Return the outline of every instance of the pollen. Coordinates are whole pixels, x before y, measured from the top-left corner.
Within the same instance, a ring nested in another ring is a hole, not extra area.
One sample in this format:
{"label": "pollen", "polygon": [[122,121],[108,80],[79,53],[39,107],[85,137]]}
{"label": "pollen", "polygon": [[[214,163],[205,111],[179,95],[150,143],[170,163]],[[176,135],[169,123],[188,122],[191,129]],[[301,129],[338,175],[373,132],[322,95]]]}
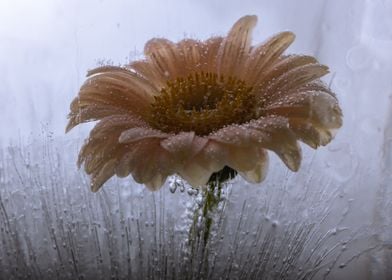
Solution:
{"label": "pollen", "polygon": [[182,77],[167,82],[166,86],[161,90],[160,95],[156,96],[154,101],[151,105],[151,111],[149,115],[149,122],[151,126],[162,131],[170,133],[178,133],[184,131],[193,131],[198,135],[206,135],[227,125],[245,123],[255,117],[256,100],[255,96],[251,93],[252,87],[247,86],[245,82],[239,79],[232,77],[227,77],[213,73],[207,73],[201,72],[192,74],[184,78]]}

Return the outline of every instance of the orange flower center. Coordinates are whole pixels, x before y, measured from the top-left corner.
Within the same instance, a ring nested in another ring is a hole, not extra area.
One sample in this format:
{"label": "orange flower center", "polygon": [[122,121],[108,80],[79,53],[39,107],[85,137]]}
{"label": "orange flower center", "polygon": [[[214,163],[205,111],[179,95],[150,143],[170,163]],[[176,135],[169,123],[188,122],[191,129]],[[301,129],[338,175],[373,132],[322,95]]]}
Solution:
{"label": "orange flower center", "polygon": [[185,78],[178,78],[172,81],[168,81],[166,87],[163,88],[160,95],[155,97],[155,101],[151,106],[151,111],[149,115],[149,122],[151,126],[165,132],[178,133],[182,131],[193,131],[198,135],[206,135],[227,125],[235,123],[240,124],[249,121],[255,117],[255,108],[256,104],[254,95],[250,93],[252,88],[247,86],[244,81],[231,77],[219,76],[213,73],[195,73]]}

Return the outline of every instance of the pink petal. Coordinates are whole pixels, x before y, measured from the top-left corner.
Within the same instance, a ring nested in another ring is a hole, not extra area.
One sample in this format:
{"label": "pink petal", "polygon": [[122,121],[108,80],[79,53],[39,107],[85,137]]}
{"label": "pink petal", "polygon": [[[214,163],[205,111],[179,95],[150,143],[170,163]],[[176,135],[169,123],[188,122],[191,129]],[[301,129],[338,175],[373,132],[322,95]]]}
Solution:
{"label": "pink petal", "polygon": [[111,159],[103,165],[103,167],[97,172],[93,174],[92,173],[91,182],[91,189],[93,192],[97,192],[104,183],[110,178],[114,175],[114,168],[116,164],[116,159]]}
{"label": "pink petal", "polygon": [[336,98],[324,85],[324,89],[320,84],[314,85],[306,85],[303,92],[301,87],[297,92],[290,92],[276,99],[263,110],[264,114],[271,114],[283,116],[289,118],[290,127],[297,137],[310,146],[316,148],[321,145],[326,145],[332,140],[336,133],[338,128],[342,127],[342,113]]}
{"label": "pink petal", "polygon": [[301,119],[290,119],[290,127],[292,131],[296,134],[299,139],[311,147],[315,149],[320,146],[324,146],[328,144],[335,136],[337,132],[337,129],[329,129],[312,124],[305,120]]}
{"label": "pink petal", "polygon": [[116,86],[124,86],[129,94],[134,94],[151,102],[151,98],[159,93],[157,88],[152,82],[147,80],[126,68],[122,67],[108,66],[104,66],[89,71],[87,75],[88,78],[82,87],[82,88],[91,86],[95,86],[94,81],[103,79],[111,82]]}
{"label": "pink petal", "polygon": [[288,95],[275,100],[269,105],[264,108],[263,111],[268,114],[279,115],[289,118],[298,118],[309,121],[309,123],[313,123],[319,126],[327,128],[340,128],[342,124],[341,114],[342,115],[337,99],[333,96],[323,91],[307,91],[305,92],[299,92]]}
{"label": "pink petal", "polygon": [[178,169],[177,173],[191,185],[195,187],[205,186],[209,179],[213,173],[221,170],[225,165],[225,163],[221,155],[227,151],[222,150],[222,146],[212,141],[209,141],[198,154],[185,164]]}
{"label": "pink petal", "polygon": [[275,35],[264,43],[257,47],[253,48],[247,61],[245,69],[246,69],[241,77],[249,82],[250,85],[253,85],[257,80],[260,77],[266,72],[268,68],[272,66],[295,39],[295,35],[291,32],[283,32]]}
{"label": "pink petal", "polygon": [[167,178],[167,176],[163,175],[159,173],[158,173],[149,181],[144,183],[146,187],[152,191],[156,191],[158,190],[162,187],[165,182]]}
{"label": "pink petal", "polygon": [[173,164],[169,157],[167,152],[160,146],[160,139],[145,139],[133,144],[131,150],[123,155],[116,166],[115,172],[120,177],[126,177],[131,173],[136,182],[147,185],[151,190],[156,190],[163,185],[168,175],[173,174],[174,173]]}
{"label": "pink petal", "polygon": [[245,63],[245,59],[248,55],[251,47],[251,33],[256,24],[257,20],[257,16],[244,16],[235,23],[220,47],[218,55],[218,74],[223,75],[232,76],[236,76],[243,71],[243,67]]}
{"label": "pink petal", "polygon": [[261,147],[274,151],[281,159],[290,170],[295,171],[299,169],[302,157],[301,153],[301,149],[298,143],[295,135],[290,128],[288,121],[286,118],[276,116],[262,117],[243,125],[254,131],[251,134],[254,139]]}
{"label": "pink petal", "polygon": [[170,135],[159,130],[154,129],[147,127],[135,127],[122,132],[119,138],[119,143],[130,143],[150,138],[166,138]]}
{"label": "pink petal", "polygon": [[[292,171],[296,171],[299,167],[301,159],[301,151],[294,134],[290,129],[287,119],[280,117],[272,117],[263,117],[245,124],[239,125],[231,125],[221,129],[209,136],[209,138],[231,147],[230,155],[226,156],[228,160],[232,161],[236,159],[243,170],[249,170],[249,167],[253,168],[254,164],[253,159],[261,156],[250,147],[259,148],[265,148],[274,151]],[[248,157],[248,166],[245,158]],[[229,165],[235,169],[237,168]]]}
{"label": "pink petal", "polygon": [[101,168],[103,163],[113,158],[116,153],[121,153],[126,147],[126,145],[119,145],[118,138],[123,131],[133,127],[138,127],[144,123],[141,119],[131,115],[114,115],[105,118],[98,123],[91,131],[88,139],[81,149],[78,161],[79,168],[84,161],[86,172],[89,174],[95,170]]}
{"label": "pink petal", "polygon": [[287,56],[280,56],[279,58],[275,58],[273,62],[271,61],[268,65],[270,66],[263,67],[259,73],[256,71],[252,71],[252,66],[249,66],[248,70],[244,76],[244,80],[245,79],[249,85],[254,86],[255,92],[256,94],[263,91],[259,90],[266,87],[275,79],[294,69],[305,65],[312,64],[317,64],[318,62],[315,58],[311,56],[297,55],[289,55]]}
{"label": "pink petal", "polygon": [[236,146],[221,144],[226,150],[227,148],[227,153],[221,156],[224,157],[225,165],[226,165],[240,172],[247,171],[254,169],[257,164],[264,158],[262,151],[259,146],[253,145]]}
{"label": "pink petal", "polygon": [[180,51],[180,54],[183,59],[184,67],[184,69],[176,76],[187,76],[196,72],[200,72],[201,70],[201,57],[202,55],[201,50],[203,43],[197,40],[189,39],[184,39],[177,43],[177,46]]}
{"label": "pink petal", "polygon": [[156,86],[158,91],[159,91],[165,86],[167,81],[167,77],[166,76],[162,76],[159,70],[155,68],[154,63],[150,60],[138,60],[140,61],[135,61],[130,63],[127,67],[128,67],[134,71]]}
{"label": "pink petal", "polygon": [[265,87],[257,94],[264,97],[264,103],[269,104],[283,93],[288,92],[292,92],[301,87],[327,74],[328,72],[328,67],[323,65],[317,64],[309,64],[297,67],[285,73],[278,77],[274,77],[270,82],[267,87]]}
{"label": "pink petal", "polygon": [[252,140],[250,136],[251,130],[247,129],[245,126],[234,124],[227,126],[220,129],[215,132],[211,133],[208,137],[208,138],[219,142],[222,143],[233,145],[242,146],[249,145]]}
{"label": "pink petal", "polygon": [[181,71],[184,70],[184,60],[181,56],[179,50],[176,45],[172,42],[166,39],[162,38],[153,38],[145,44],[144,52],[146,56],[150,59],[156,70],[160,74],[162,78],[168,80],[176,78]]}
{"label": "pink petal", "polygon": [[218,52],[222,43],[223,39],[222,37],[212,37],[202,43],[200,52],[201,56],[200,67],[199,65],[200,71],[207,73],[217,73],[217,60]]}
{"label": "pink petal", "polygon": [[[74,127],[81,123],[102,119],[109,116],[116,115],[125,115],[129,113],[127,110],[117,108],[117,107],[105,105],[93,104],[87,107],[81,108],[76,112],[72,112],[68,115],[69,121],[66,128],[66,133],[70,131]],[[73,101],[76,103],[80,100],[76,99]]]}
{"label": "pink petal", "polygon": [[132,128],[144,127],[147,126],[147,123],[139,117],[131,114],[127,114],[125,115],[113,115],[106,117],[96,124],[94,128],[90,131],[90,138],[103,140],[102,138],[113,135],[113,133],[121,134],[122,132]]}
{"label": "pink petal", "polygon": [[174,159],[180,163],[184,163],[188,160],[191,159],[204,148],[208,141],[206,138],[202,137],[196,136],[194,132],[184,132],[172,136],[166,139],[161,142],[161,146],[169,152]]}
{"label": "pink petal", "polygon": [[80,89],[78,97],[75,98],[70,107],[71,111],[69,115],[70,121],[67,128],[68,131],[78,124],[93,119],[99,119],[108,116],[117,109],[117,114],[128,112],[144,118],[148,108],[153,100],[153,96],[159,94],[156,88],[146,80],[126,69],[118,67],[112,67],[106,66],[89,71],[89,77]]}
{"label": "pink petal", "polygon": [[[171,169],[173,165],[172,164],[168,156],[166,151],[161,147],[159,141],[152,141],[149,143],[145,143],[148,141],[141,141],[143,144],[133,156],[132,160],[134,164],[132,171],[132,175],[136,182],[143,184],[149,183],[148,184],[155,189],[161,187],[164,182],[163,180],[157,180],[159,176],[162,176],[162,179],[173,173]],[[156,185],[158,181],[162,185]]]}
{"label": "pink petal", "polygon": [[251,183],[259,183],[263,181],[267,175],[269,162],[268,154],[264,151],[263,151],[258,162],[254,167],[253,169],[247,171],[239,172],[240,177],[241,176],[247,181]]}

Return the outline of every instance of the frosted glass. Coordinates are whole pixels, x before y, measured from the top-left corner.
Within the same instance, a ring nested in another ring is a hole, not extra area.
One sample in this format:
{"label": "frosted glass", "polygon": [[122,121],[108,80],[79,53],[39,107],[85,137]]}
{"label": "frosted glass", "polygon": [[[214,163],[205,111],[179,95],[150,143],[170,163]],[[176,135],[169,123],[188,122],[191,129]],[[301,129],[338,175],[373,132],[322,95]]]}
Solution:
{"label": "frosted glass", "polygon": [[[270,1],[205,1],[154,0],[136,1],[116,0],[58,1],[1,0],[0,5],[0,146],[0,279],[7,279],[160,279],[392,279],[392,185],[392,81],[392,2],[387,0],[329,1],[286,0]],[[185,37],[205,39],[213,35],[224,35],[234,22],[244,14],[256,14],[260,20],[253,34],[253,42],[258,43],[281,30],[291,30],[298,36],[287,52],[313,55],[330,67],[331,73],[324,79],[338,96],[344,115],[344,124],[331,144],[316,151],[303,145],[303,162],[299,172],[292,173],[272,154],[268,178],[259,185],[253,185],[237,178],[224,189],[224,200],[217,212],[208,254],[199,251],[191,252],[187,249],[188,232],[194,210],[202,196],[185,184],[174,187],[172,177],[159,192],[150,192],[130,178],[110,180],[99,193],[89,192],[89,179],[75,164],[78,150],[89,133],[90,123],[64,135],[69,104],[76,95],[88,69],[107,63],[119,65],[142,57],[144,43],[152,37],[163,37],[176,41]]]}

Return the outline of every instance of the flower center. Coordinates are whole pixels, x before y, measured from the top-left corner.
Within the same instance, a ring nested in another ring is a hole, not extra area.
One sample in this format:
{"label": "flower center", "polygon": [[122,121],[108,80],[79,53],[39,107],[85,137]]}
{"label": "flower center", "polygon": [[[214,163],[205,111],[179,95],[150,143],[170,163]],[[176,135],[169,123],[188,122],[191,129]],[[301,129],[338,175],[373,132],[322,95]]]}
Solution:
{"label": "flower center", "polygon": [[192,74],[185,78],[178,78],[172,81],[168,81],[166,86],[161,90],[161,94],[155,97],[155,101],[151,106],[151,111],[149,115],[149,122],[151,126],[164,132],[177,133],[184,131],[193,131],[198,135],[206,135],[229,124],[235,123],[240,124],[249,121],[255,117],[255,108],[256,104],[255,96],[250,93],[253,88],[246,86],[244,81],[231,77],[218,76],[217,74],[200,72]]}

